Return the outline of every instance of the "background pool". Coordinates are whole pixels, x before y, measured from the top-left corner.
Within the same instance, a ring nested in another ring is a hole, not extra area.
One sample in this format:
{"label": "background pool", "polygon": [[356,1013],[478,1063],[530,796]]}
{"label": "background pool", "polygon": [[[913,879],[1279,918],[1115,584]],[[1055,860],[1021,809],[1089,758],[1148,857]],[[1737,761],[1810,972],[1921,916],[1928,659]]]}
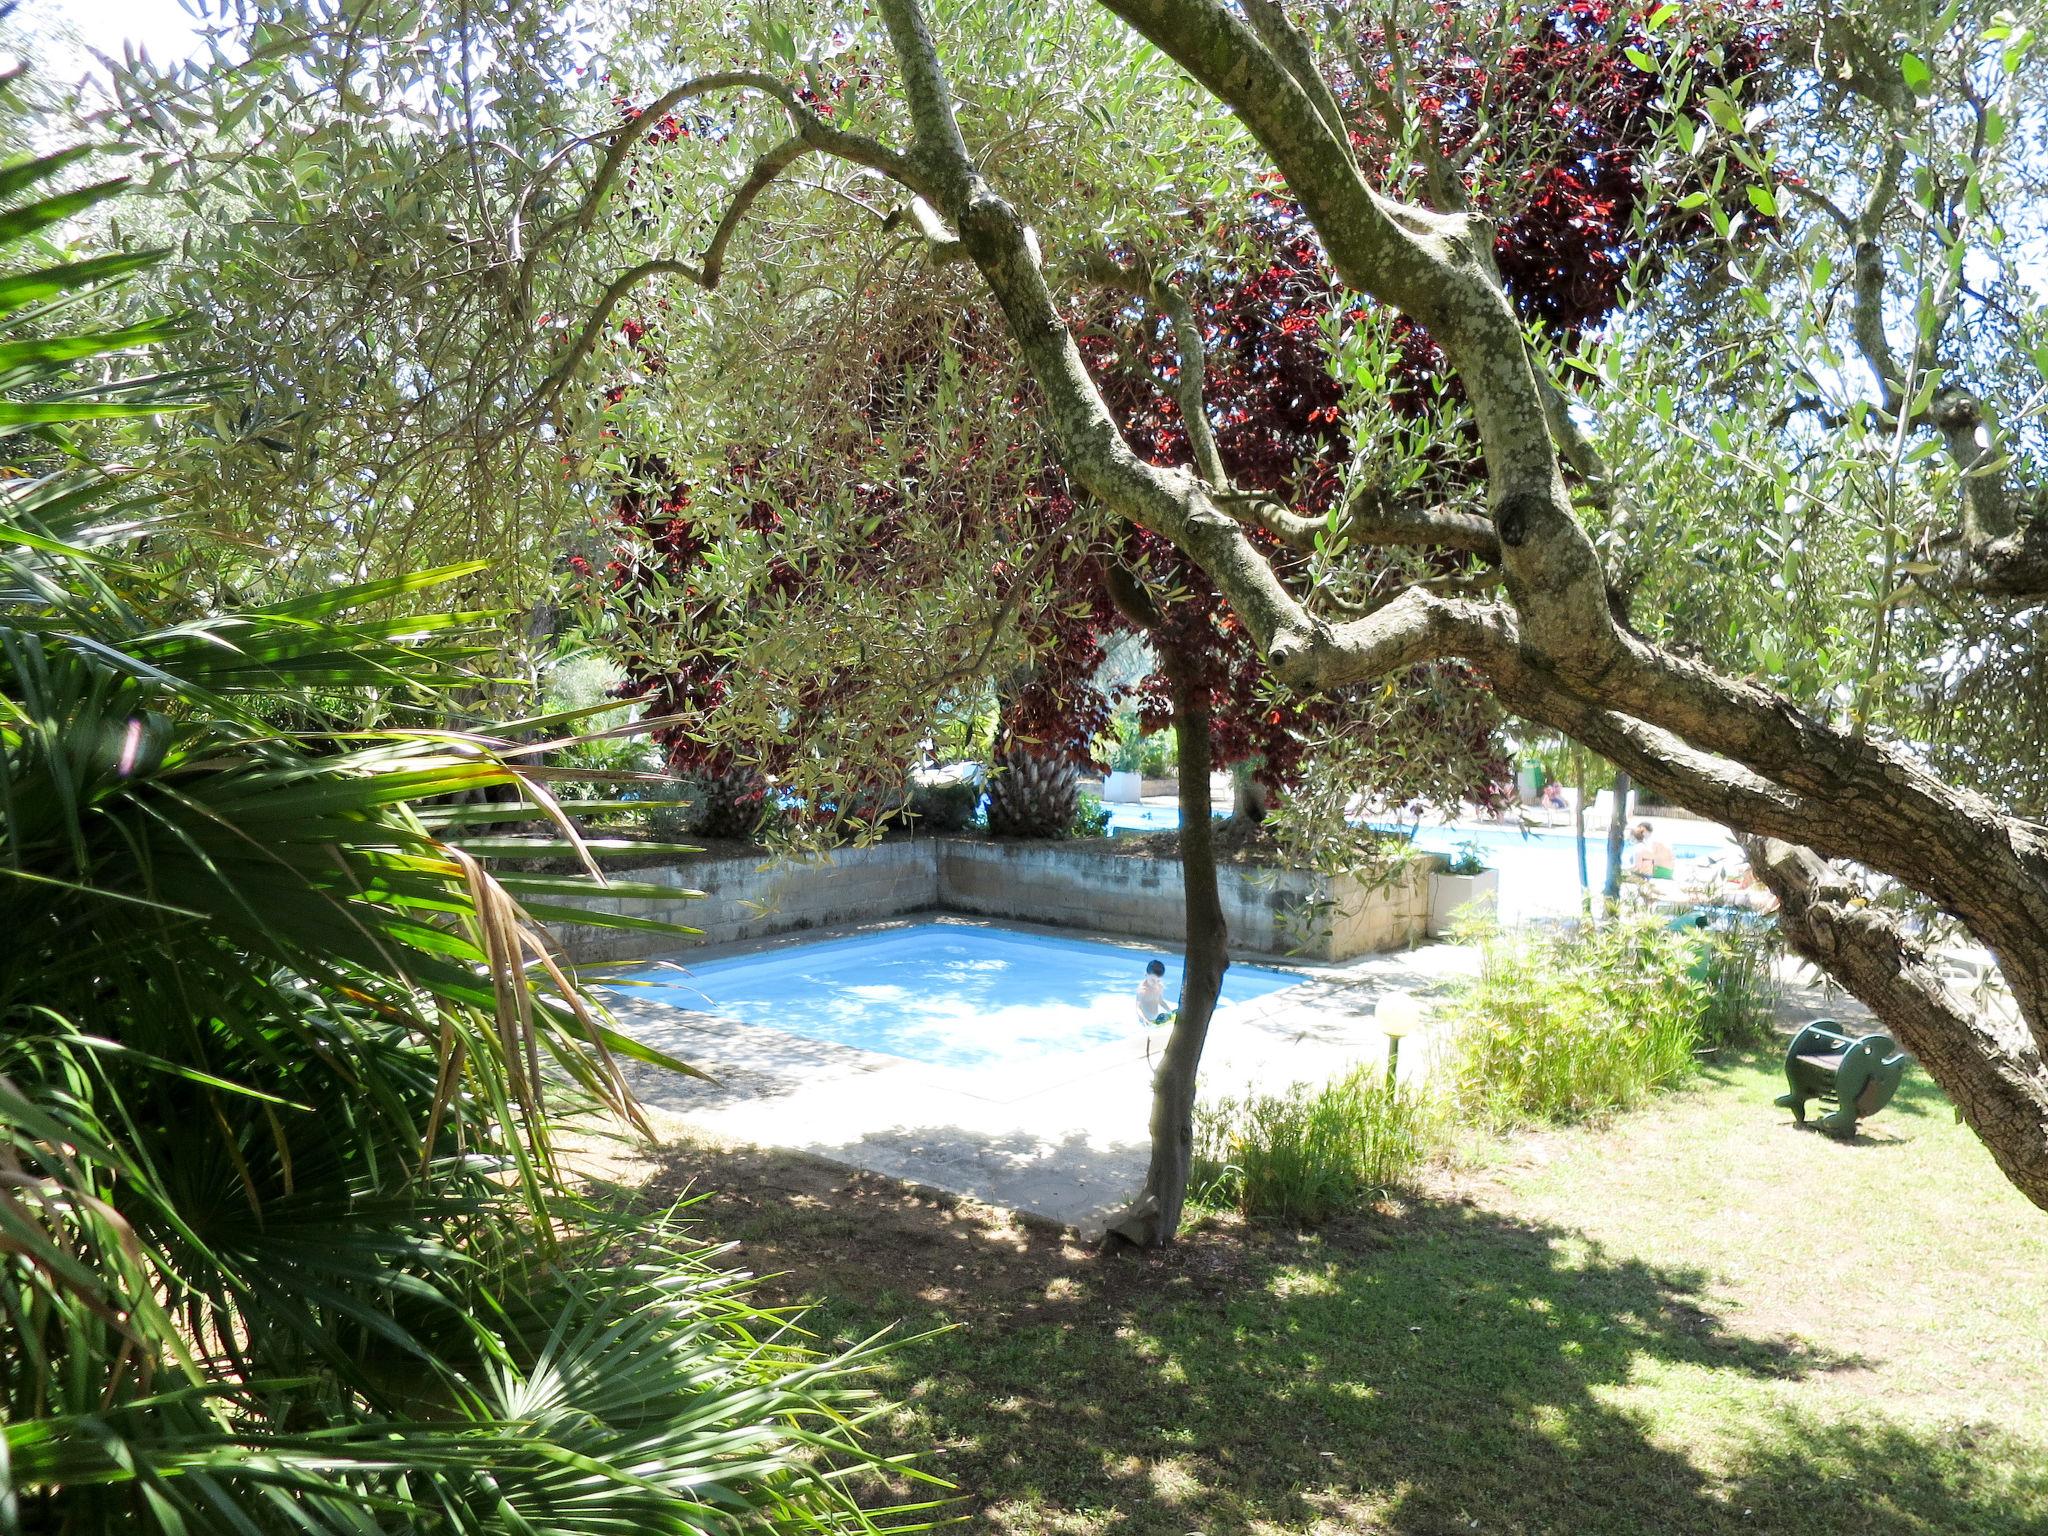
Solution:
{"label": "background pool", "polygon": [[1108,831],[1111,836],[1134,835],[1179,829],[1180,818],[1178,806],[1149,804],[1134,802],[1110,802],[1103,805],[1109,816]]}
{"label": "background pool", "polygon": [[[943,1066],[984,1067],[1009,1061],[1024,1063],[1144,1035],[1135,1010],[1136,987],[1150,958],[1166,960],[1169,1002],[1179,993],[1180,963],[1173,953],[946,923],[919,923],[896,929],[787,946],[688,965],[686,974],[653,967],[634,979],[644,984],[617,990],[619,1000],[655,1000],[858,1048]],[[1300,983],[1296,973],[1234,963],[1225,976],[1224,1003],[1243,1002]]]}
{"label": "background pool", "polygon": [[[1507,921],[1568,914],[1579,910],[1580,890],[1575,839],[1569,830],[1532,830],[1526,833],[1515,827],[1466,827],[1426,824],[1412,830],[1416,848],[1451,856],[1469,842],[1476,844],[1486,861],[1501,872],[1500,915]],[[1176,806],[1120,803],[1108,805],[1111,835],[1132,835],[1177,829],[1180,820]],[[1720,857],[1732,851],[1734,845],[1726,840],[1670,841],[1678,861]],[[1605,829],[1587,834],[1588,879],[1597,890],[1605,876]],[[1388,825],[1381,830],[1409,835],[1410,827]]]}

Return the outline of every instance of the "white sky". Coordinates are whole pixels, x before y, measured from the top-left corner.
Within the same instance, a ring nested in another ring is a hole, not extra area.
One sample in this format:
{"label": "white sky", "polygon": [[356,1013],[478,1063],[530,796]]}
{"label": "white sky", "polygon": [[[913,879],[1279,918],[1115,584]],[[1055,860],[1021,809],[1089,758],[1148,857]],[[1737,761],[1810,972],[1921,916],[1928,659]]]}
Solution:
{"label": "white sky", "polygon": [[[127,41],[139,44],[160,65],[193,56],[202,50],[195,28],[200,22],[177,0],[19,0],[13,22],[27,42],[29,63],[55,81],[73,81],[97,70],[89,54],[80,51],[70,39],[100,52],[119,58]],[[2019,230],[2021,253],[2017,263],[2022,281],[2048,295],[2048,243]],[[209,0],[190,0],[196,8],[207,9]]]}
{"label": "white sky", "polygon": [[124,42],[133,41],[145,47],[153,61],[168,62],[192,55],[199,49],[195,18],[175,0],[22,0],[13,23],[27,42],[30,64],[64,77],[75,77],[94,67],[89,56],[75,51],[61,35],[67,30],[88,47],[117,58],[122,55]]}

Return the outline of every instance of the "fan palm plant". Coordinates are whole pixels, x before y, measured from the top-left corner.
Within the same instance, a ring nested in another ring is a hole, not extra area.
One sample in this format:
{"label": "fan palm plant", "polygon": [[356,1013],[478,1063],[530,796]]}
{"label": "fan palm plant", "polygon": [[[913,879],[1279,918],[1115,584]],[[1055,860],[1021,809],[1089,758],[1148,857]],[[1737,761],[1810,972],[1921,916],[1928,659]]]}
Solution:
{"label": "fan palm plant", "polygon": [[[619,1035],[551,953],[538,925],[592,878],[489,874],[487,846],[461,836],[475,820],[550,819],[580,849],[540,770],[487,741],[431,726],[447,688],[474,682],[488,615],[405,612],[413,592],[464,578],[463,567],[215,613],[153,575],[137,541],[176,524],[90,453],[102,423],[189,405],[203,380],[114,374],[120,358],[168,338],[165,321],[96,329],[75,318],[147,256],[67,258],[38,233],[114,194],[114,183],[50,194],[73,154],[0,167],[0,981],[0,1531],[781,1531],[872,1528],[844,1480],[869,1465],[853,1430],[873,1405],[855,1381],[866,1353],[820,1359],[670,1216],[635,1227],[573,1198],[558,1175],[551,1129],[585,1109],[634,1114],[618,1058],[689,1070]],[[576,921],[645,927],[649,920],[575,910]],[[462,798],[487,788],[516,798],[476,808]],[[366,698],[385,723],[361,729]]]}

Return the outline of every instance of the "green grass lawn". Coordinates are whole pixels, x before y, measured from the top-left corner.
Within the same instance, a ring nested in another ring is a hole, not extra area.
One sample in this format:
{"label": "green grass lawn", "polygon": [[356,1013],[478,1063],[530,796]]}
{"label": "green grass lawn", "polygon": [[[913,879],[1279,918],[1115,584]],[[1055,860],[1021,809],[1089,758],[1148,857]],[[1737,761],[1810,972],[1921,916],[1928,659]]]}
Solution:
{"label": "green grass lawn", "polygon": [[2048,1533],[2048,1217],[2015,1195],[1923,1077],[1850,1145],[1794,1129],[1770,1101],[1780,1087],[1775,1058],[1756,1058],[1608,1126],[1493,1141],[1431,1190],[1309,1235],[1210,1221],[1166,1258],[1097,1258],[1051,1234],[970,1205],[919,1196],[887,1181],[776,1155],[674,1147],[656,1192],[709,1187],[708,1223],[793,1299],[825,1296],[810,1325],[830,1338],[958,1325],[899,1348],[883,1385],[906,1405],[882,1433],[894,1447],[940,1447],[928,1464],[960,1485],[971,1529],[1016,1533],[1549,1532]]}

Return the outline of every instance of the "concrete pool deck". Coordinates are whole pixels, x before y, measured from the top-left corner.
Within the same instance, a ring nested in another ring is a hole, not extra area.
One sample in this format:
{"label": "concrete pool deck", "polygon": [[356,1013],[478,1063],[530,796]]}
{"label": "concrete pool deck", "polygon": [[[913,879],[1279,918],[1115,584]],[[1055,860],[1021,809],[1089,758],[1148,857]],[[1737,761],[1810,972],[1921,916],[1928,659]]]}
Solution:
{"label": "concrete pool deck", "polygon": [[[1140,1189],[1148,1158],[1152,1068],[1143,1039],[1050,1057],[1039,1070],[949,1068],[816,1040],[626,994],[613,996],[613,1009],[624,1031],[713,1075],[715,1084],[639,1067],[629,1074],[658,1132],[800,1152],[962,1195],[1096,1234]],[[1298,1081],[1319,1084],[1355,1065],[1385,1061],[1387,1041],[1372,1014],[1379,998],[1393,992],[1431,992],[1477,967],[1477,951],[1444,943],[1341,962],[1274,965],[1301,974],[1301,984],[1217,1010],[1200,1070],[1205,1098],[1278,1091]],[[768,940],[676,951],[664,959],[680,965],[906,925],[884,923],[818,930]],[[1427,1028],[1404,1042],[1399,1067],[1404,1081],[1426,1074],[1438,1040]],[[947,917],[938,920],[976,928],[1072,937],[1037,925]]]}

